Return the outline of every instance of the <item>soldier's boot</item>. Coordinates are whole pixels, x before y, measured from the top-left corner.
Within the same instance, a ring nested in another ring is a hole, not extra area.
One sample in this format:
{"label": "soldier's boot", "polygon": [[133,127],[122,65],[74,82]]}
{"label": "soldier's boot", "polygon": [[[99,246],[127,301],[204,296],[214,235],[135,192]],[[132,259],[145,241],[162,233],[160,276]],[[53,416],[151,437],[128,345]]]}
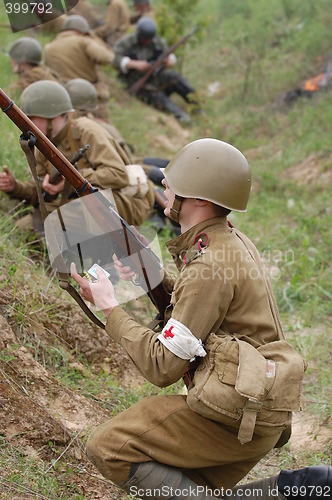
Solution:
{"label": "soldier's boot", "polygon": [[131,472],[130,478],[119,486],[131,495],[138,497],[142,499],[157,500],[178,500],[195,498],[195,500],[217,500],[217,498],[212,496],[207,495],[204,488],[200,487],[186,476],[178,469],[161,464],[157,462],[152,461],[139,464],[134,464],[134,468]]}
{"label": "soldier's boot", "polygon": [[326,466],[313,466],[293,471],[281,471],[278,478],[277,484],[279,491],[286,499],[293,500],[321,500],[324,498],[332,498],[332,467]]}
{"label": "soldier's boot", "polygon": [[183,124],[190,124],[191,120],[190,116],[185,112],[176,104],[163,92],[156,92],[153,97],[153,104],[159,109],[172,114],[176,117],[179,122]]}
{"label": "soldier's boot", "polygon": [[282,471],[276,476],[252,482],[232,488],[233,496],[227,496],[228,499],[239,500],[320,500],[325,496],[331,499],[332,491],[332,467],[324,466],[314,466],[292,471]]}

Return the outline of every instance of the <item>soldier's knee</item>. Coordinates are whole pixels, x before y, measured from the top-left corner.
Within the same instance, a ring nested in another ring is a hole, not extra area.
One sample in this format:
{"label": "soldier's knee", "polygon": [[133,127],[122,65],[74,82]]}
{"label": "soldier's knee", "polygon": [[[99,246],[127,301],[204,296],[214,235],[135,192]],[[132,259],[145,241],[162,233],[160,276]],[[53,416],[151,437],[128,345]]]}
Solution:
{"label": "soldier's knee", "polygon": [[102,444],[105,444],[104,438],[102,436],[102,432],[101,434],[100,430],[98,426],[97,428],[93,430],[86,444],[86,451],[88,458],[92,461],[90,462],[94,463],[98,469],[98,467],[97,463],[99,463],[101,459],[101,455],[103,454],[102,449]]}

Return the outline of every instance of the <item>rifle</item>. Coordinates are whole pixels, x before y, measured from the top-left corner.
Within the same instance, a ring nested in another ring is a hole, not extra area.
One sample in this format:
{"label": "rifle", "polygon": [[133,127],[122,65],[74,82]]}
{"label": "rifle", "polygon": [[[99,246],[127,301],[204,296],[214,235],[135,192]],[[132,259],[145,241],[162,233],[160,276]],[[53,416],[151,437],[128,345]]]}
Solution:
{"label": "rifle", "polygon": [[[170,302],[170,295],[159,280],[157,285],[151,288],[149,275],[157,272],[159,277],[162,266],[156,254],[148,247],[143,244],[128,224],[116,211],[109,200],[96,188],[91,185],[70,162],[39,129],[7,95],[0,87],[0,106],[2,110],[15,124],[21,131],[24,138],[28,139],[30,147],[35,146],[56,168],[75,190],[79,197],[86,197],[84,200],[89,211],[98,225],[106,234],[111,233],[113,242],[123,253],[129,257],[130,265],[137,276],[136,283],[146,288],[148,296],[159,312],[158,319],[162,320],[166,308]],[[75,296],[66,288],[76,301],[81,305]],[[100,320],[97,326],[104,327]],[[95,193],[93,197],[86,196]]]}
{"label": "rifle", "polygon": [[[86,152],[90,147],[90,145],[86,144],[83,148],[79,148],[74,154],[70,160],[69,160],[72,165],[77,169],[77,162],[83,157]],[[49,183],[53,185],[56,185],[60,183],[63,177],[62,175],[56,167],[53,167],[52,171],[50,175]],[[49,202],[55,200],[59,194],[51,195],[48,193],[44,192],[43,194],[44,200],[45,202]]]}
{"label": "rifle", "polygon": [[172,53],[181,45],[185,43],[197,30],[197,27],[194,27],[190,32],[179,40],[174,44],[166,51],[158,57],[158,58],[150,67],[142,77],[132,85],[129,87],[128,92],[132,95],[136,95],[139,91],[145,85],[148,80],[153,74],[157,68],[161,66],[166,58]]}

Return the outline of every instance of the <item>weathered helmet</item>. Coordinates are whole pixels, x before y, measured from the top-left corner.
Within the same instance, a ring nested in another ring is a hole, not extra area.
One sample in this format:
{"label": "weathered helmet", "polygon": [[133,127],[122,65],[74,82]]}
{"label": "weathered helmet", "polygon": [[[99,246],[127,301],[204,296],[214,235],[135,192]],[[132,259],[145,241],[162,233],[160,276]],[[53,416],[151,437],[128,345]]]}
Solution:
{"label": "weathered helmet", "polygon": [[22,63],[26,62],[32,64],[39,65],[42,60],[42,47],[38,40],[34,38],[30,37],[21,37],[13,43],[9,51],[10,58],[17,62]]}
{"label": "weathered helmet", "polygon": [[48,80],[41,80],[31,84],[25,88],[20,97],[20,106],[23,112],[28,116],[36,116],[50,119],[62,114],[74,111],[69,94],[65,88],[60,84],[54,81]]}
{"label": "weathered helmet", "polygon": [[61,31],[73,30],[81,33],[86,34],[90,33],[90,27],[88,22],[83,16],[77,15],[69,15],[65,20],[62,27]]}
{"label": "weathered helmet", "polygon": [[157,32],[156,23],[151,18],[147,17],[141,17],[138,22],[137,25],[137,29],[136,29],[138,37],[145,39],[149,39],[153,38],[156,34]]}
{"label": "weathered helmet", "polygon": [[205,138],[191,142],[179,151],[166,167],[164,173],[168,186],[177,196],[185,198],[197,198],[209,201],[228,209],[242,212],[246,211],[248,199],[250,194],[251,182],[250,168],[246,159],[240,151],[231,145],[220,140],[209,138]]}
{"label": "weathered helmet", "polygon": [[93,84],[87,80],[80,78],[74,78],[76,79],[69,80],[64,86],[68,92],[73,106],[75,110],[84,111],[93,111],[97,109],[98,105],[98,101],[97,92]]}

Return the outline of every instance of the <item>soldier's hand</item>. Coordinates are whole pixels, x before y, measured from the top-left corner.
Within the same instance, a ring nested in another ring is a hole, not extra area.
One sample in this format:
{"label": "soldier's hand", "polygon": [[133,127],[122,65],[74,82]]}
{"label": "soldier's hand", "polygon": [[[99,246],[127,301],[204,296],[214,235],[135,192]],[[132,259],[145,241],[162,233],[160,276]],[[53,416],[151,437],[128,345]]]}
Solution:
{"label": "soldier's hand", "polygon": [[115,268],[119,275],[122,280],[127,281],[132,281],[135,276],[135,272],[131,270],[130,266],[124,266],[115,254],[114,253],[112,257],[115,267]]}
{"label": "soldier's hand", "polygon": [[80,276],[77,272],[75,264],[71,262],[70,270],[72,278],[77,282],[80,287],[80,293],[85,300],[92,303],[108,317],[114,307],[115,307],[119,304],[115,296],[114,288],[111,282],[106,276],[103,270],[97,269],[98,282],[91,282],[85,277]]}
{"label": "soldier's hand", "polygon": [[3,165],[3,172],[0,172],[0,190],[7,193],[11,193],[14,190],[15,186],[15,178],[6,165]]}
{"label": "soldier's hand", "polygon": [[[131,281],[135,278],[136,274],[130,267],[131,266],[124,266],[115,254],[113,254],[112,258],[116,269],[121,279],[125,281]],[[136,228],[132,225],[131,226],[131,227],[136,236],[145,246],[149,247],[149,243],[145,236],[139,233]]]}
{"label": "soldier's hand", "polygon": [[150,66],[150,64],[148,61],[144,60],[130,60],[127,65],[127,69],[135,69],[135,70],[140,72],[144,72],[148,70]]}
{"label": "soldier's hand", "polygon": [[57,194],[64,189],[65,180],[64,178],[57,184],[51,184],[50,181],[50,175],[46,174],[43,181],[42,186],[43,190],[47,192],[48,194],[53,196]]}

